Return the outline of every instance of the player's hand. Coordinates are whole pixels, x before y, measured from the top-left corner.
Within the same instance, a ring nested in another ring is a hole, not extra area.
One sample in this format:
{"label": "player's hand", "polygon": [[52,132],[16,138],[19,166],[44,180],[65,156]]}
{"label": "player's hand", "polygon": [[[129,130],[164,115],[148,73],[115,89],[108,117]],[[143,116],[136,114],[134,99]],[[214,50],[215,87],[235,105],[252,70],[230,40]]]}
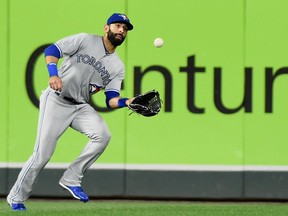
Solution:
{"label": "player's hand", "polygon": [[62,80],[57,76],[53,76],[49,78],[49,84],[50,88],[51,88],[56,91],[62,91],[63,85]]}
{"label": "player's hand", "polygon": [[128,107],[129,105],[135,98],[136,97],[132,97],[132,98],[129,99],[125,101],[127,102],[125,102]]}

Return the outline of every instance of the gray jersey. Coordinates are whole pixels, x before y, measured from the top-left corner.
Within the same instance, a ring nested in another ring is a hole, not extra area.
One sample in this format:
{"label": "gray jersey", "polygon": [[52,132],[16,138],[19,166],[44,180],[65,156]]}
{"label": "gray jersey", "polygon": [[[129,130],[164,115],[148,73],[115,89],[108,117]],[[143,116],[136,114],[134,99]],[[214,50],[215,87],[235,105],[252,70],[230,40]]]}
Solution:
{"label": "gray jersey", "polygon": [[110,55],[106,50],[101,36],[84,33],[78,34],[66,37],[56,42],[55,44],[59,49],[61,57],[65,57],[59,69],[59,76],[62,80],[63,84],[61,95],[75,99],[78,102],[88,102],[90,95],[95,93],[101,89],[105,89],[105,91],[113,91],[120,92],[121,84],[125,74],[125,69],[123,64],[116,51]]}

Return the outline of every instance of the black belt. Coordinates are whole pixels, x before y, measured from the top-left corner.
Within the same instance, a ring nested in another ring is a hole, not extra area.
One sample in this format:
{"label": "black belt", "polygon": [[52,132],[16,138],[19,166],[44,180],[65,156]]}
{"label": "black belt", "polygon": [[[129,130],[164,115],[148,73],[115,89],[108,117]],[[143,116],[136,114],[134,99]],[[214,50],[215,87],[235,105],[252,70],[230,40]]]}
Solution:
{"label": "black belt", "polygon": [[64,97],[62,98],[76,105],[82,104],[84,103],[77,102],[75,99],[67,97]]}
{"label": "black belt", "polygon": [[[68,102],[72,103],[76,105],[82,104],[84,103],[78,102],[74,99],[69,97],[63,96],[65,97],[61,97],[62,98],[65,100],[70,101]],[[60,95],[58,92],[56,92],[54,93],[60,97]]]}

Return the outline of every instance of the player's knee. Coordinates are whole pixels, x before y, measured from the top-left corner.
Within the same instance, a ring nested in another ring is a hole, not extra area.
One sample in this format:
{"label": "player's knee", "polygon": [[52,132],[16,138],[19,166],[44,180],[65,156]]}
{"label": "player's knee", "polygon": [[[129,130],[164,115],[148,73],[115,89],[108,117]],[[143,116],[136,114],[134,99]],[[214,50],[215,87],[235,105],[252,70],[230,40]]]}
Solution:
{"label": "player's knee", "polygon": [[37,172],[43,169],[50,159],[50,157],[44,154],[39,153],[35,152],[34,152],[32,156],[29,158],[30,164],[30,169],[31,171],[35,171]]}
{"label": "player's knee", "polygon": [[102,143],[100,144],[104,146],[102,147],[106,147],[108,144],[111,138],[111,134],[109,129],[107,128],[109,127],[102,127],[100,133],[99,131],[91,136],[90,138],[94,141],[100,143]]}
{"label": "player's knee", "polygon": [[105,145],[109,145],[108,144],[111,138],[111,134],[109,129],[107,128],[108,129],[104,131],[102,137],[102,143],[105,143]]}
{"label": "player's knee", "polygon": [[98,153],[102,154],[108,145],[111,138],[111,135],[109,130],[107,131],[106,131],[100,134],[100,136],[98,133],[97,137],[95,137],[91,139],[94,144],[95,149]]}

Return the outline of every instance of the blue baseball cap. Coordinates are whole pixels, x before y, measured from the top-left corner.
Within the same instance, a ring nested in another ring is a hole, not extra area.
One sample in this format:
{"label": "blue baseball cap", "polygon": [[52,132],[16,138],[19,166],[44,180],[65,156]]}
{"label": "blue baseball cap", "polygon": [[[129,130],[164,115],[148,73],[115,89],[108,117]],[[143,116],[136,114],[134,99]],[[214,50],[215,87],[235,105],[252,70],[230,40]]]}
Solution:
{"label": "blue baseball cap", "polygon": [[111,15],[107,21],[107,25],[109,25],[113,23],[125,23],[127,26],[128,30],[132,30],[133,29],[133,25],[131,24],[129,19],[125,14],[119,13],[115,13]]}

